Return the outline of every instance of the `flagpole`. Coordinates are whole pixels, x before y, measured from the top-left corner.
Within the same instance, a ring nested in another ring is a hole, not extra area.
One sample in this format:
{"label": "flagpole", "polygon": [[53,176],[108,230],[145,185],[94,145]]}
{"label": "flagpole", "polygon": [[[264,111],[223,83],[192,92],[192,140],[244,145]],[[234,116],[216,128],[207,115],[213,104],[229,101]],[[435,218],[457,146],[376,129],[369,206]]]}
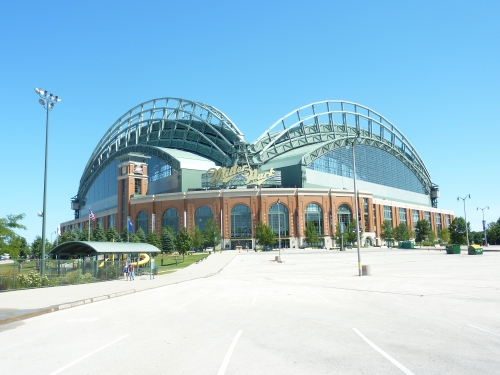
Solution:
{"label": "flagpole", "polygon": [[91,212],[90,207],[89,205],[89,212],[88,227],[88,240],[90,243],[90,216]]}

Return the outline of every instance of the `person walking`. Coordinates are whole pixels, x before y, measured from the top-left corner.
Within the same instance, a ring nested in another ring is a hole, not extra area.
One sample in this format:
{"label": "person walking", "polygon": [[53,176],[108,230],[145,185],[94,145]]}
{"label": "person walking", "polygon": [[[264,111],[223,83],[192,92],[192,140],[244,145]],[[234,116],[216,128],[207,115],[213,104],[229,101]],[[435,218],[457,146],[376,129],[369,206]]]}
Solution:
{"label": "person walking", "polygon": [[127,264],[126,263],[123,269],[123,274],[126,281],[128,281],[129,275],[129,268]]}
{"label": "person walking", "polygon": [[129,266],[128,270],[129,274],[129,277],[130,281],[136,280],[135,279],[134,271],[134,267],[133,263],[130,263]]}

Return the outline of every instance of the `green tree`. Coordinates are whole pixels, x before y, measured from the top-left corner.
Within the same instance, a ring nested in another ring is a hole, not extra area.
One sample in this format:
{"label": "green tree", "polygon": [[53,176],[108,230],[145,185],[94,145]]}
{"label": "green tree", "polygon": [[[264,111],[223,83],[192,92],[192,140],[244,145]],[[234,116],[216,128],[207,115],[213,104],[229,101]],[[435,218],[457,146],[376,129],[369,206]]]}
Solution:
{"label": "green tree", "polygon": [[[89,241],[89,226],[88,222],[86,222],[83,230],[80,232],[79,241]],[[94,237],[93,232],[94,231],[90,230],[90,241],[94,241]]]}
{"label": "green tree", "polygon": [[437,238],[437,237],[436,233],[432,230],[430,230],[428,236],[429,241],[431,242],[435,242]]}
{"label": "green tree", "polygon": [[[128,232],[128,231],[127,227],[124,227],[120,236],[122,241],[123,242],[138,243],[142,242],[141,241],[137,234],[133,232]],[[144,232],[142,232],[144,236],[145,239],[145,237]]]}
{"label": "green tree", "polygon": [[489,243],[493,244],[497,244],[500,240],[500,217],[496,222],[492,222],[488,224],[487,229],[487,239]]}
{"label": "green tree", "polygon": [[276,237],[272,230],[270,226],[266,224],[261,221],[257,224],[256,230],[255,237],[259,245],[264,246],[270,246],[274,245],[276,241]]}
{"label": "green tree", "polygon": [[24,237],[20,237],[21,241],[21,245],[19,251],[19,257],[22,258],[26,258],[30,253],[30,249],[28,244],[25,238]]}
{"label": "green tree", "polygon": [[183,260],[184,262],[185,255],[192,247],[193,240],[187,229],[188,228],[182,228],[178,233],[176,237],[176,248],[179,253],[183,256]]}
{"label": "green tree", "polygon": [[455,217],[452,222],[450,226],[450,242],[453,244],[459,244],[461,245],[466,244],[466,225],[465,220],[461,217]]}
{"label": "green tree", "polygon": [[146,235],[142,228],[139,228],[136,233],[136,235],[138,238],[140,243],[147,243],[147,240]]}
{"label": "green tree", "polygon": [[[344,234],[344,241],[346,241],[351,244],[357,243],[357,239],[356,226],[357,225],[355,220],[352,220],[346,227],[347,227],[347,229]],[[360,238],[361,240],[362,231],[360,231]]]}
{"label": "green tree", "polygon": [[174,251],[175,241],[175,236],[173,228],[169,226],[162,228],[161,243],[161,248],[163,252],[170,252]]}
{"label": "green tree", "polygon": [[394,240],[394,228],[392,227],[392,223],[388,220],[384,220],[382,224],[382,231],[380,237],[387,242],[389,247],[390,246]]}
{"label": "green tree", "polygon": [[312,221],[307,221],[306,227],[304,233],[304,234],[307,244],[312,245],[316,244],[319,242],[319,238],[317,234],[316,227]]}
{"label": "green tree", "polygon": [[120,236],[114,227],[109,227],[106,233],[106,238],[108,242],[121,242],[121,238]]}
{"label": "green tree", "polygon": [[411,234],[410,230],[406,224],[402,223],[400,223],[393,231],[393,236],[396,242],[397,241],[406,241],[410,240],[411,236]]}
{"label": "green tree", "polygon": [[78,241],[80,237],[81,233],[80,227],[78,226],[76,226],[71,233],[71,237],[70,241]]}
{"label": "green tree", "polygon": [[161,250],[161,242],[159,237],[157,233],[152,231],[148,233],[147,238],[147,243],[152,245],[156,247]]}
{"label": "green tree", "polygon": [[426,220],[420,220],[416,222],[415,234],[415,238],[416,242],[421,244],[422,242],[426,240],[430,231],[430,225],[428,221]]}
{"label": "green tree", "polygon": [[205,228],[203,232],[204,242],[206,247],[213,247],[215,251],[215,247],[220,244],[221,238],[221,233],[219,228],[214,225],[214,223],[213,219],[208,219],[205,224]]}
{"label": "green tree", "polygon": [[25,218],[25,214],[21,214],[17,215],[9,215],[5,218],[0,218],[0,253],[7,253],[14,257],[19,254],[21,243],[19,236],[16,234],[14,230],[19,229],[26,229],[26,227],[18,222]]}
{"label": "green tree", "polygon": [[200,230],[197,226],[194,226],[192,229],[192,234],[191,232],[192,240],[192,245],[194,249],[201,249],[203,245],[204,241],[203,233]]}
{"label": "green tree", "polygon": [[104,230],[100,224],[99,223],[95,223],[95,227],[93,230],[93,235],[94,241],[101,242],[107,242],[106,234]]}
{"label": "green tree", "polygon": [[446,244],[447,243],[450,241],[450,233],[448,228],[444,228],[441,230],[440,237],[442,242]]}
{"label": "green tree", "polygon": [[[34,240],[30,246],[31,248],[31,253],[34,254],[37,258],[41,258],[42,248],[42,239],[40,236],[36,236]],[[52,244],[46,238],[45,243],[45,254],[47,254],[51,251],[52,247]]]}

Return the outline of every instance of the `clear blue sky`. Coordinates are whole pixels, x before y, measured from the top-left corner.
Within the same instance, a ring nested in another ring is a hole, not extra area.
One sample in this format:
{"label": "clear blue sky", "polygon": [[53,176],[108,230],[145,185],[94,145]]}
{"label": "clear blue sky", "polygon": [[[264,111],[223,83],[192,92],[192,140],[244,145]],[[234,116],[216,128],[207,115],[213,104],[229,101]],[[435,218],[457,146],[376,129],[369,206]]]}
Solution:
{"label": "clear blue sky", "polygon": [[50,114],[47,233],[49,241],[58,223],[71,219],[70,199],[76,195],[81,174],[96,144],[115,120],[133,106],[153,98],[176,97],[207,103],[218,108],[236,123],[250,143],[278,119],[296,108],[316,101],[341,99],[360,103],[382,114],[396,125],[416,148],[441,192],[439,207],[453,210],[456,216],[463,216],[463,202],[456,199],[471,194],[466,201],[467,215],[473,230],[481,230],[482,213],[476,207],[490,206],[484,215],[488,223],[500,217],[498,160],[499,156],[499,121],[497,113],[500,95],[499,1],[260,1],[239,2],[231,1],[58,1],[44,2],[28,0],[17,2],[3,1],[0,10],[0,101],[2,105],[0,216],[24,213],[27,230],[18,232],[30,242],[41,233],[42,222],[36,213],[42,210],[45,133],[45,112],[32,88],[40,87],[61,96],[62,100]]}

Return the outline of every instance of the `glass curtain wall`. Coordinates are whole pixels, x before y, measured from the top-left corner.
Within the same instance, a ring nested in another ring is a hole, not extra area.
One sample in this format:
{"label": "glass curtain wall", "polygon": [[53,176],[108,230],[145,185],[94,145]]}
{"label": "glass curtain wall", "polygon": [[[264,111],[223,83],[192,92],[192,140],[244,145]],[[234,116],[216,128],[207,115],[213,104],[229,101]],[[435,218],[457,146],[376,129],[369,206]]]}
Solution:
{"label": "glass curtain wall", "polygon": [[370,231],[369,224],[369,213],[368,198],[363,198],[364,216],[365,232],[369,232]]}
{"label": "glass curtain wall", "polygon": [[139,229],[140,228],[141,228],[147,236],[148,232],[148,216],[147,212],[143,210],[137,216],[135,230],[136,234]]}
{"label": "glass curtain wall", "polygon": [[213,221],[214,217],[213,212],[211,208],[207,206],[201,206],[196,210],[195,215],[195,226],[201,231],[205,230],[205,225],[207,220],[212,219]]}
{"label": "glass curtain wall", "polygon": [[419,215],[418,210],[412,210],[413,224],[413,229],[416,230],[417,224],[417,223],[419,220]]}
{"label": "glass curtain wall", "polygon": [[252,230],[251,211],[249,207],[242,204],[238,204],[232,208],[231,213],[231,238],[252,238]]}
{"label": "glass curtain wall", "polygon": [[340,206],[339,207],[337,212],[338,222],[343,222],[345,226],[349,225],[350,222],[351,224],[352,218],[352,214],[351,209],[346,205],[344,204]]}
{"label": "glass curtain wall", "polygon": [[393,226],[392,213],[391,207],[389,206],[384,206],[384,221],[387,220],[391,223],[391,226]]}
{"label": "glass curtain wall", "polygon": [[278,232],[281,232],[281,237],[289,237],[289,215],[287,207],[280,203],[279,206],[279,226],[278,223],[278,204],[276,203],[269,208],[268,215],[268,222],[275,235],[278,236]]}
{"label": "glass curtain wall", "polygon": [[436,227],[437,232],[437,236],[440,237],[442,228],[441,215],[440,213],[435,213]]}
{"label": "glass curtain wall", "polygon": [[407,220],[406,209],[404,208],[399,208],[399,217],[400,223],[407,225]]}
{"label": "glass curtain wall", "polygon": [[173,228],[174,232],[174,233],[178,233],[178,224],[179,220],[177,211],[173,208],[169,208],[163,213],[162,218],[162,228],[169,226],[169,227]]}
{"label": "glass curtain wall", "polygon": [[321,207],[319,205],[312,203],[307,206],[305,212],[305,223],[306,227],[309,221],[313,222],[314,226],[315,226],[317,235],[321,236],[324,234],[323,227],[323,216]]}

